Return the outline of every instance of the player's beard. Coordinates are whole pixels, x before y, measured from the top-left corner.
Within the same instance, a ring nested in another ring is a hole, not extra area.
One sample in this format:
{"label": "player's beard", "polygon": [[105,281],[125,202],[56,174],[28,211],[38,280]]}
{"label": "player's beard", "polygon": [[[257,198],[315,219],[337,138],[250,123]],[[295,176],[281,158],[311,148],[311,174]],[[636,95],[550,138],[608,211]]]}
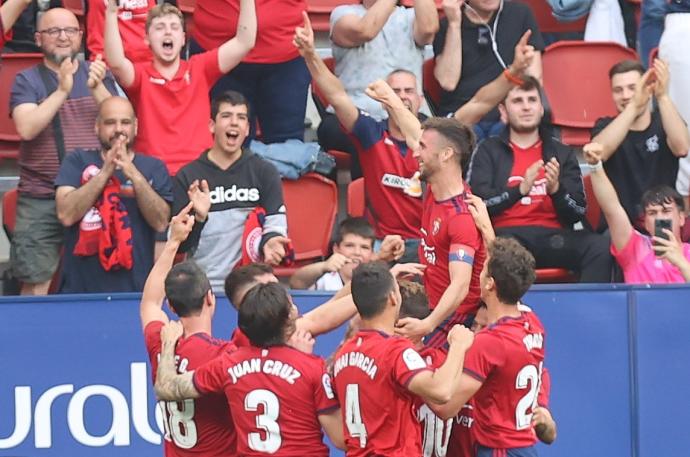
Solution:
{"label": "player's beard", "polygon": [[99,136],[99,141],[104,151],[110,150],[114,145],[117,139],[121,136],[127,138],[127,140],[124,144],[126,150],[130,150],[133,143],[133,139],[121,133],[117,133],[106,140],[103,136]]}

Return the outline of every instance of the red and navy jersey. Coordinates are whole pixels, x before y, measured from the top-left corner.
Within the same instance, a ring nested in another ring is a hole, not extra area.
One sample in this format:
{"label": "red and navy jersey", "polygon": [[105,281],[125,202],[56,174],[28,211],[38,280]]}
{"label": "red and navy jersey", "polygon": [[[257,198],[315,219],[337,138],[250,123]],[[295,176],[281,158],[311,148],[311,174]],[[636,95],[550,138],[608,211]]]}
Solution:
{"label": "red and navy jersey", "polygon": [[464,372],[482,382],[482,386],[473,397],[476,424],[472,428],[474,437],[479,444],[489,448],[506,449],[532,446],[538,441],[531,425],[533,407],[537,404],[543,370],[545,330],[534,312],[521,312],[519,317],[504,317],[476,334],[473,344],[465,355]]}
{"label": "red and navy jersey", "polygon": [[[181,401],[158,402],[163,414],[165,434],[164,448],[166,457],[220,457],[236,454],[236,433],[227,405],[222,395],[210,395],[200,398]],[[178,374],[193,370],[218,357],[236,350],[235,346],[228,342],[216,339],[205,333],[197,333],[179,340],[175,351]],[[161,320],[148,323],[144,330],[145,341],[152,368],[152,375],[155,382],[161,348],[160,331],[164,324]]]}
{"label": "red and navy jersey", "polygon": [[480,297],[479,276],[483,267],[486,253],[483,241],[465,201],[470,192],[469,188],[465,183],[465,190],[461,194],[443,201],[435,201],[431,187],[427,188],[424,204],[424,211],[422,219],[422,240],[419,250],[420,261],[427,266],[424,275],[424,283],[429,299],[430,308],[434,309],[450,282],[449,263],[453,261],[465,262],[472,265],[472,276],[468,293],[456,311],[456,315],[465,314],[475,314]]}
{"label": "red and navy jersey", "polygon": [[333,370],[336,393],[342,405],[347,457],[381,456],[398,457],[419,456],[421,452],[421,442],[420,429],[416,414],[417,397],[409,391],[407,387],[412,378],[421,372],[430,369],[408,339],[373,330],[361,330],[341,346],[336,356]]}
{"label": "red and navy jersey", "polygon": [[[436,415],[427,404],[418,398],[417,407],[417,416],[421,425],[422,437],[422,457],[445,457],[446,455],[453,423],[454,419],[443,420]],[[429,367],[436,369],[440,367],[446,359],[447,353],[444,349],[438,348],[424,348],[420,353]]]}
{"label": "red and navy jersey", "polygon": [[406,239],[417,239],[421,236],[419,230],[422,212],[421,188],[416,180],[412,179],[418,168],[418,162],[413,157],[405,142],[392,138],[388,131],[387,121],[377,121],[361,110],[359,116],[350,134],[351,139],[357,150],[364,178],[366,196],[368,201],[367,218],[375,229],[376,237],[380,239],[389,234],[397,234]]}
{"label": "red and navy jersey", "polygon": [[328,448],[323,442],[323,435],[318,417],[321,413],[326,415],[339,407],[332,390],[330,376],[326,373],[324,361],[320,358],[286,346],[275,346],[268,348],[248,346],[226,354],[197,369],[193,379],[196,389],[202,393],[222,392],[226,395],[237,433],[237,454],[244,456],[262,456],[269,454],[276,456],[328,456]]}

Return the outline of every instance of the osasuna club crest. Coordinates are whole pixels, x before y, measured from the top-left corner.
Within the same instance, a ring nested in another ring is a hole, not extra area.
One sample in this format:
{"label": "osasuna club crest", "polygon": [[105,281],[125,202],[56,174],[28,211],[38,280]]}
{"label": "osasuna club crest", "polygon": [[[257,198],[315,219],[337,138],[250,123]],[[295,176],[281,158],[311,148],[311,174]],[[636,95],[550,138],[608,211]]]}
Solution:
{"label": "osasuna club crest", "polygon": [[433,222],[432,231],[432,235],[436,235],[439,232],[441,224],[441,218],[436,218]]}

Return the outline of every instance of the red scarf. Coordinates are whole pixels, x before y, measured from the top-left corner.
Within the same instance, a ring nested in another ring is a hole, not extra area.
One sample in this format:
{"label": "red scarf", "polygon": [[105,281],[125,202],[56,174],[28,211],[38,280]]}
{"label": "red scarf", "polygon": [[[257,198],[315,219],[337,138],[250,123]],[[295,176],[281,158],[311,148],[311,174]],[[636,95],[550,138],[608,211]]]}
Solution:
{"label": "red scarf", "polygon": [[[241,259],[235,266],[235,268],[262,261],[263,253],[259,253],[259,247],[261,243],[266,214],[265,208],[260,207],[256,207],[248,216],[245,224],[242,239]],[[289,266],[293,264],[295,254],[291,242],[286,247],[286,254],[280,265],[283,266]]]}
{"label": "red scarf", "polygon": [[[129,217],[125,206],[122,202],[119,194],[121,183],[117,177],[111,176],[100,197],[92,208],[85,215],[80,223],[78,239],[73,252],[76,256],[92,256],[98,254],[101,265],[105,271],[116,270],[120,268],[131,269],[133,264],[132,247],[132,234]],[[82,176],[82,185],[94,175],[93,170],[86,169]]]}

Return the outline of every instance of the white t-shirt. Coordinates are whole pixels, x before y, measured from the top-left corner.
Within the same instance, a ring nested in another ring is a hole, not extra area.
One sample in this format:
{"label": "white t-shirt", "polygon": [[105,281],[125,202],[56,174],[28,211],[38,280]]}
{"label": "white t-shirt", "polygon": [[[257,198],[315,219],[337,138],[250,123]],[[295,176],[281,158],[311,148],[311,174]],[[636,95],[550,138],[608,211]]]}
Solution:
{"label": "white t-shirt", "polygon": [[327,291],[337,291],[341,289],[344,285],[343,281],[338,272],[327,272],[318,279],[314,285],[310,287],[310,290]]}

